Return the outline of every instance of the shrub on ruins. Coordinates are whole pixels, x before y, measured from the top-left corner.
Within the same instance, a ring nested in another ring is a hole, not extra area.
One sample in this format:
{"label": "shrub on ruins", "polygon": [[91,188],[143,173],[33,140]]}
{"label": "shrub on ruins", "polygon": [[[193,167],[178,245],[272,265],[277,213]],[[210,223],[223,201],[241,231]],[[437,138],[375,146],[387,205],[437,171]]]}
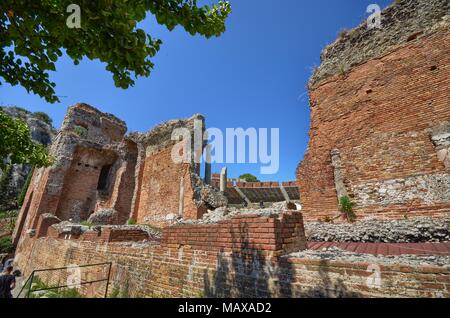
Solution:
{"label": "shrub on ruins", "polygon": [[[27,298],[83,298],[78,289],[74,288],[57,288],[57,286],[53,286],[49,285],[41,280],[40,277],[33,277],[33,282],[29,281],[29,283],[24,286],[24,294],[29,296]],[[31,284],[31,290],[29,289]]]}
{"label": "shrub on ruins", "polygon": [[177,26],[181,26],[192,35],[199,34],[208,38],[221,35],[225,30],[225,21],[231,11],[230,3],[221,1],[211,6],[198,6],[196,0],[142,0],[119,1],[102,0],[98,1],[80,0],[75,3],[69,0],[47,0],[43,1],[1,0],[0,5],[0,47],[0,78],[12,85],[22,85],[28,92],[32,92],[52,103],[59,101],[54,89],[56,84],[49,79],[49,72],[56,70],[56,63],[64,52],[71,58],[76,66],[85,57],[91,60],[97,59],[106,64],[106,69],[111,72],[116,86],[124,89],[134,85],[134,78],[141,76],[148,77],[154,65],[151,60],[160,49],[162,41],[151,36],[137,25],[149,14],[154,15],[158,23],[172,30]]}
{"label": "shrub on ruins", "polygon": [[340,210],[345,214],[347,218],[350,222],[354,222],[356,220],[356,216],[353,210],[354,204],[348,196],[344,196],[339,199],[340,206]]}
{"label": "shrub on ruins", "polygon": [[45,146],[33,142],[30,129],[26,123],[20,119],[11,117],[0,111],[0,169],[5,170],[8,164],[28,164],[33,166],[42,167],[50,166],[52,163],[51,157],[49,155]]}
{"label": "shrub on ruins", "polygon": [[13,252],[14,250],[14,245],[13,245],[11,236],[7,236],[0,239],[0,252],[1,254],[5,253],[8,254]]}
{"label": "shrub on ruins", "polygon": [[237,179],[241,180],[245,180],[247,182],[259,182],[259,181],[256,176],[253,175],[249,173],[245,173],[247,174],[243,174]]}
{"label": "shrub on ruins", "polygon": [[53,121],[49,115],[47,113],[43,112],[36,112],[32,114],[35,118],[40,120],[46,123],[50,126],[54,125],[53,124]]}

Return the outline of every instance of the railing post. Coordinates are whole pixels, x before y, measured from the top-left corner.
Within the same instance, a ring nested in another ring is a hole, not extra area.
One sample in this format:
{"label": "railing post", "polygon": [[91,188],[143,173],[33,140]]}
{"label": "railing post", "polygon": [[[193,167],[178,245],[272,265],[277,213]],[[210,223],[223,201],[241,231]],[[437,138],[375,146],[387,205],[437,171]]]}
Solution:
{"label": "railing post", "polygon": [[110,277],[111,272],[112,262],[109,263],[109,268],[108,273],[107,282],[105,290],[105,297],[103,298],[107,298],[108,292],[109,283]]}
{"label": "railing post", "polygon": [[30,285],[28,291],[27,289],[27,294],[26,298],[29,298],[31,292],[33,280],[34,278],[35,271],[33,271],[31,275]]}

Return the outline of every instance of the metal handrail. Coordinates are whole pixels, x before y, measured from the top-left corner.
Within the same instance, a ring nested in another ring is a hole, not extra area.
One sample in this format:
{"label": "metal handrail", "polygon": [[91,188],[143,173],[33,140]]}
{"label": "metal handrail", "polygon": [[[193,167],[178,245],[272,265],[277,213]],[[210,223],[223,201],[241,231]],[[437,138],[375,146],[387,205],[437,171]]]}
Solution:
{"label": "metal handrail", "polygon": [[72,268],[75,266],[60,267],[58,268],[50,268],[34,270],[32,272],[26,281],[23,285],[16,298],[19,298],[26,286],[30,281],[28,292],[27,290],[26,298],[29,298],[30,293],[39,291],[56,289],[72,287],[76,286],[90,284],[105,281],[107,281],[105,291],[104,297],[107,297],[110,278],[112,265],[112,262],[103,262],[105,263],[89,264],[85,265],[77,266],[79,268],[92,267],[96,266],[109,265],[107,278],[79,283],[80,284],[52,286],[51,287],[32,290],[32,285],[35,274],[41,272],[61,270]]}

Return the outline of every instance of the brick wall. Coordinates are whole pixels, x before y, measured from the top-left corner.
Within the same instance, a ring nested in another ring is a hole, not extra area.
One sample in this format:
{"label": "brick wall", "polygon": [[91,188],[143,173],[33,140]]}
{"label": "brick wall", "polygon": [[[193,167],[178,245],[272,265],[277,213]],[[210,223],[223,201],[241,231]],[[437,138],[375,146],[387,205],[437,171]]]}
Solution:
{"label": "brick wall", "polygon": [[450,170],[438,156],[439,149],[433,139],[433,132],[440,127],[447,132],[450,121],[450,32],[444,27],[434,33],[413,40],[378,58],[369,60],[353,68],[346,73],[326,78],[310,87],[311,120],[310,139],[307,153],[297,172],[303,210],[307,219],[335,215],[338,211],[338,204],[333,167],[330,154],[333,149],[339,150],[341,158],[341,171],[346,189],[356,204],[356,214],[360,216],[377,216],[389,218],[401,218],[405,215],[415,216],[419,215],[436,216],[447,215],[450,211]]}
{"label": "brick wall", "polygon": [[[185,225],[168,228],[164,232],[161,244],[115,243],[107,243],[96,240],[67,240],[48,237],[37,239],[24,238],[15,260],[27,276],[33,269],[58,267],[73,264],[81,265],[108,262],[113,262],[109,291],[126,286],[130,297],[199,297],[203,296],[220,297],[424,297],[450,297],[450,278],[448,268],[427,266],[413,267],[403,264],[388,265],[380,263],[381,277],[381,288],[369,288],[367,280],[372,273],[368,268],[370,264],[348,261],[328,261],[315,259],[283,256],[284,250],[303,249],[304,238],[300,212],[286,214],[282,218],[247,216],[214,225]],[[102,297],[105,290],[105,283],[98,283],[82,290],[88,295]],[[104,278],[107,272],[105,266],[91,274],[90,269],[82,271],[82,279]],[[44,280],[56,282],[65,281],[67,273],[61,272],[56,274],[39,276]]]}
{"label": "brick wall", "polygon": [[179,209],[180,181],[183,177],[184,193],[183,217],[187,219],[196,219],[200,218],[206,210],[197,206],[193,200],[194,196],[192,186],[191,171],[191,165],[187,163],[180,164],[174,163],[171,157],[172,147],[169,147],[155,153],[149,155],[143,160],[140,185],[138,197],[139,197],[134,214],[138,223],[164,224],[166,216],[170,214],[178,215]]}

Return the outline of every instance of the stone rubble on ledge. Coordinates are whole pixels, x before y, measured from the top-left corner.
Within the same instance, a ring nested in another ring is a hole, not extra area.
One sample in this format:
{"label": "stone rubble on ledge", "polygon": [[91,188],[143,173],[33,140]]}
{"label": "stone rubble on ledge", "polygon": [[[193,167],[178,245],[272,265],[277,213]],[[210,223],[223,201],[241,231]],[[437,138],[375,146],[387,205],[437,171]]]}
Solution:
{"label": "stone rubble on ledge", "polygon": [[450,218],[440,219],[418,218],[411,220],[382,220],[368,219],[349,224],[315,223],[305,222],[305,233],[308,241],[327,242],[368,242],[375,243],[379,242],[394,243],[443,242],[450,242]]}

